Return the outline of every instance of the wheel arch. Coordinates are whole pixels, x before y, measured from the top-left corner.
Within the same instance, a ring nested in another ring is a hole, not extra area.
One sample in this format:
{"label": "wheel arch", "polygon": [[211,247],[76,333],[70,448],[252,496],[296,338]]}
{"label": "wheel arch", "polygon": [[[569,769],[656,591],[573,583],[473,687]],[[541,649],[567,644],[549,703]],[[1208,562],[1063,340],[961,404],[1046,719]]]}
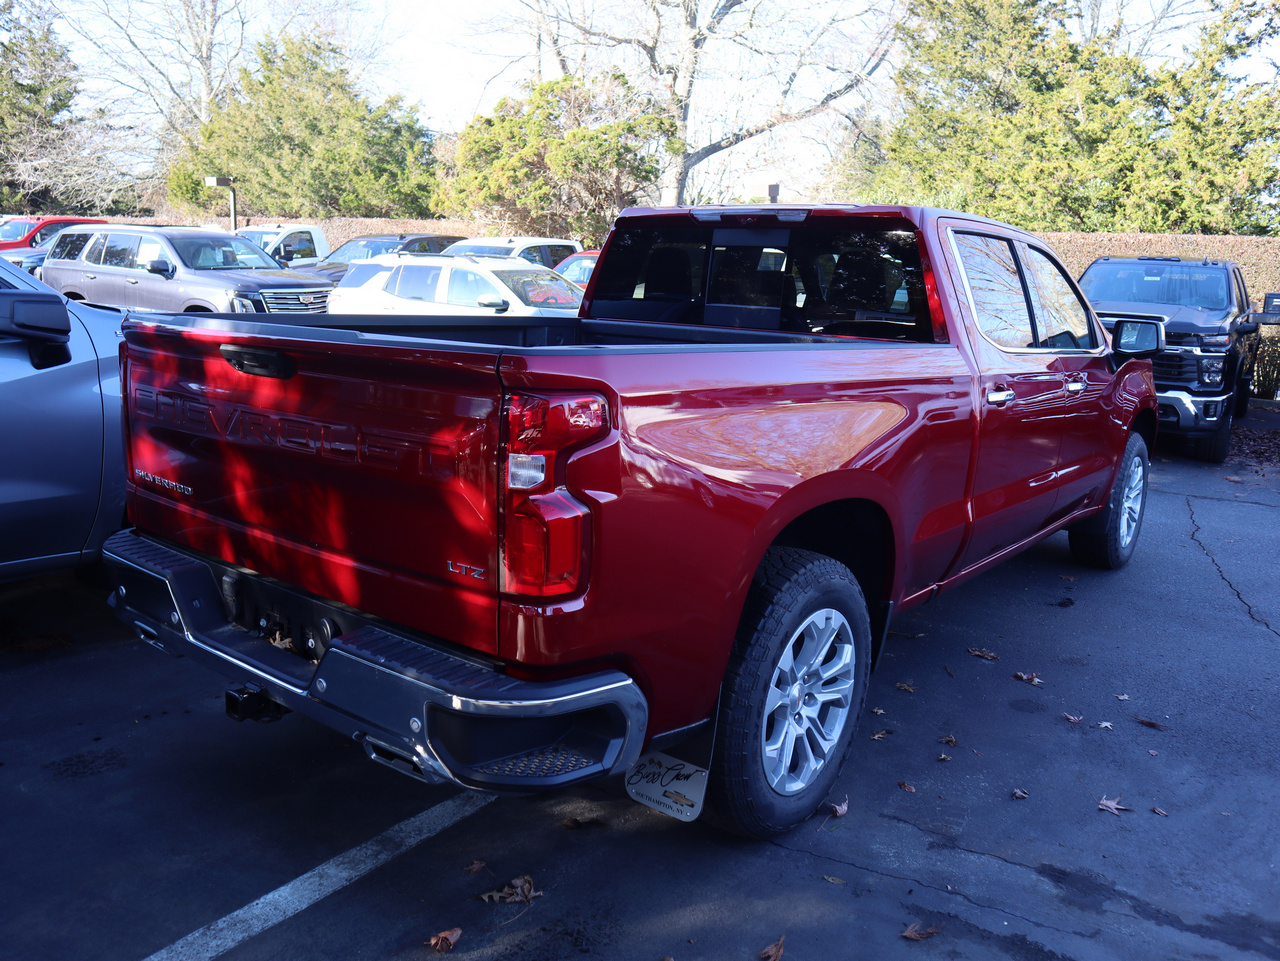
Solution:
{"label": "wheel arch", "polygon": [[1149,408],[1144,408],[1137,412],[1130,426],[1130,432],[1140,434],[1146,444],[1149,453],[1153,451],[1157,432],[1158,421],[1155,411]]}
{"label": "wheel arch", "polygon": [[808,506],[781,524],[772,538],[762,547],[756,560],[757,568],[770,547],[789,547],[807,550],[833,558],[848,567],[857,581],[866,600],[871,623],[873,666],[878,658],[892,610],[897,556],[895,533],[889,511],[877,500],[865,497],[845,497]]}

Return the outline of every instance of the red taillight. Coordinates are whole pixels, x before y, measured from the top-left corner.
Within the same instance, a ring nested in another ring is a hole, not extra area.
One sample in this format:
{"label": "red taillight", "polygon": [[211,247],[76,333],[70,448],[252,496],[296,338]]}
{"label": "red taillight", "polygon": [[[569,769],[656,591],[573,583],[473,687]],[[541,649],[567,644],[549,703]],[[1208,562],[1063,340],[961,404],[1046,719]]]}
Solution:
{"label": "red taillight", "polygon": [[590,510],[569,493],[562,474],[569,453],[603,434],[609,426],[606,400],[595,394],[555,394],[539,395],[512,393],[504,398],[505,439],[504,516],[502,563],[504,592],[541,597],[571,593],[584,586],[590,539]]}

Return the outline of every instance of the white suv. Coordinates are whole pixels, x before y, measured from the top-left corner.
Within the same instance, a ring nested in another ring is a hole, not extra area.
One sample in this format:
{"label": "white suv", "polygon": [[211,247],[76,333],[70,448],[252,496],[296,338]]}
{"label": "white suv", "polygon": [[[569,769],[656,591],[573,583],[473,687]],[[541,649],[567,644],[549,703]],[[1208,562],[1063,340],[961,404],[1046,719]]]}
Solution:
{"label": "white suv", "polygon": [[581,243],[571,240],[525,236],[527,237],[497,237],[469,239],[452,244],[442,252],[448,254],[466,254],[485,257],[519,257],[533,263],[552,268],[574,253],[583,250]]}
{"label": "white suv", "polygon": [[388,254],[354,262],[328,300],[330,314],[370,314],[387,313],[421,315],[499,316],[576,316],[583,291],[547,267],[509,258],[440,255]]}

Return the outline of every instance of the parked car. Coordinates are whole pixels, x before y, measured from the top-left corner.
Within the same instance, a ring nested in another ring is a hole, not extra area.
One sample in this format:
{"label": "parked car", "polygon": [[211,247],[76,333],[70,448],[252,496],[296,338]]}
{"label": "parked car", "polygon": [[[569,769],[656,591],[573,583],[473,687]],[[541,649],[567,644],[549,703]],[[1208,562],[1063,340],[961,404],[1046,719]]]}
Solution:
{"label": "parked car", "polygon": [[411,315],[538,316],[576,316],[583,292],[549,268],[509,258],[437,255],[387,254],[354,263],[330,297],[329,314],[364,314],[391,313]]}
{"label": "parked car", "polygon": [[6,261],[0,261],[0,447],[5,453],[0,472],[0,582],[85,565],[99,559],[101,546],[108,535],[124,526],[125,470],[123,456],[119,379],[120,313],[69,302]]}
{"label": "parked car", "polygon": [[61,230],[61,228],[38,247],[26,248],[12,248],[0,251],[0,258],[5,260],[22,270],[38,278],[41,276],[41,268],[47,257],[48,253]]}
{"label": "parked car", "polygon": [[[496,792],[529,793],[622,773],[633,798],[690,821],[706,799],[718,823],[755,837],[790,829],[829,802],[893,619],[1063,529],[1076,559],[1111,570],[1130,561],[1142,526],[1157,405],[1147,356],[1163,346],[1160,322],[1121,319],[1110,342],[1063,264],[1040,238],[985,218],[910,206],[626,209],[611,230],[579,316],[478,320],[473,314],[299,318],[288,332],[254,317],[125,321],[131,530],[115,535],[104,550],[117,581],[116,614],[152,643],[224,674],[228,714],[243,721],[295,711],[335,727],[376,761],[418,778]],[[463,257],[442,257],[456,270],[475,270]]]}
{"label": "parked car", "polygon": [[0,221],[0,250],[37,247],[45,244],[63,228],[76,224],[103,224],[105,220],[67,216],[10,216]]}
{"label": "parked car", "polygon": [[71,299],[102,305],[173,312],[324,312],[333,285],[316,277],[281,268],[280,264],[250,241],[224,231],[200,228],[111,225],[103,227],[66,228],[55,242],[42,269],[43,281]]}
{"label": "parked car", "polygon": [[249,239],[282,264],[292,267],[314,266],[324,260],[330,253],[330,245],[321,227],[309,224],[260,224],[241,228],[236,231],[236,235]]}
{"label": "parked car", "polygon": [[600,253],[597,249],[575,253],[555,265],[554,270],[581,288],[585,289]]}
{"label": "parked car", "polygon": [[448,254],[467,254],[486,257],[517,257],[551,268],[572,254],[582,250],[582,245],[575,241],[536,237],[492,237],[464,240],[447,247],[444,252]]}
{"label": "parked car", "polygon": [[1165,349],[1153,358],[1153,372],[1158,394],[1161,433],[1188,438],[1198,459],[1221,464],[1228,457],[1233,419],[1246,415],[1261,335],[1240,266],[1232,261],[1185,260],[1175,257],[1104,257],[1096,260],[1083,272],[1079,283],[1106,326],[1121,317],[1157,318],[1165,327]]}
{"label": "parked car", "polygon": [[377,234],[354,238],[343,244],[323,261],[314,266],[305,268],[305,272],[310,273],[337,284],[346,273],[351,261],[365,260],[378,255],[397,252],[416,253],[439,253],[452,244],[465,239],[461,237],[429,234]]}

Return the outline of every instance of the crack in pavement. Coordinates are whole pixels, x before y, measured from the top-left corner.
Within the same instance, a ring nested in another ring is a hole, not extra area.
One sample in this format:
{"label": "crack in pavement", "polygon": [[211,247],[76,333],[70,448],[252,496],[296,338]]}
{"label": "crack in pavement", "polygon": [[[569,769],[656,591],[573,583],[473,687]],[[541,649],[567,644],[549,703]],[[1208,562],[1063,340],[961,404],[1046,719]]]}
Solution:
{"label": "crack in pavement", "polygon": [[[791,847],[773,839],[772,845],[792,853],[810,856],[857,870],[870,875],[912,884],[919,888],[940,894],[957,897],[976,908],[986,910],[1024,922],[1033,928],[1091,940],[1097,936],[1097,931],[1091,934],[1062,928],[1024,916],[1000,906],[980,902],[961,891],[950,886],[940,887],[910,876],[901,875],[878,869],[866,867],[857,863],[803,848]],[[988,857],[1012,866],[1035,871],[1027,865],[1005,859],[993,854],[965,849],[953,845],[952,850],[961,851],[983,857]],[[902,821],[907,825],[922,830],[910,822]]]}
{"label": "crack in pavement", "polygon": [[1265,619],[1256,612],[1254,608],[1245,598],[1239,589],[1235,587],[1221,565],[1205,543],[1199,538],[1201,528],[1197,520],[1192,497],[1188,495],[1185,499],[1192,526],[1191,538],[1215,567],[1221,579],[1244,607],[1252,620],[1265,628],[1280,639],[1280,632],[1276,631]]}

